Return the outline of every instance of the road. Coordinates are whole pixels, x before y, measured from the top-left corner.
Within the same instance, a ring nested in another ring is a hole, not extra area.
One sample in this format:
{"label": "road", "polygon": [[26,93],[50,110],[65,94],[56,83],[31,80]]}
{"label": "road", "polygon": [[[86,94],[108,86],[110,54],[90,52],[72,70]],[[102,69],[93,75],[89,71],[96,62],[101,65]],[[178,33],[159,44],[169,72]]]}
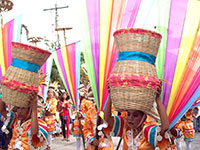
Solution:
{"label": "road", "polygon": [[[76,150],[76,139],[70,135],[70,139],[69,143],[68,141],[62,141],[62,137],[57,137],[53,139],[52,150]],[[192,144],[192,150],[200,150],[200,133],[196,133],[195,135],[194,142]],[[118,143],[119,139],[118,137],[114,137],[113,140],[113,141],[115,148],[114,148],[115,150]],[[181,143],[183,150],[185,150],[185,143],[182,141]],[[121,145],[120,150],[122,150],[122,147],[123,143],[121,143]]]}

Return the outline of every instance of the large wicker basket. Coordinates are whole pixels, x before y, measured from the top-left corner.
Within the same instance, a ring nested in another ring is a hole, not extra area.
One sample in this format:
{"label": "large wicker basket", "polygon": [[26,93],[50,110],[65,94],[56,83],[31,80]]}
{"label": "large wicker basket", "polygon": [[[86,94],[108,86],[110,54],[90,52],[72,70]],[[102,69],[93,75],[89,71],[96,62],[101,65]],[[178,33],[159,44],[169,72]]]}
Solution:
{"label": "large wicker basket", "polygon": [[50,55],[51,53],[49,52],[36,47],[31,46],[20,43],[12,42],[12,53],[13,63],[10,65],[1,81],[2,85],[2,99],[5,103],[20,107],[29,107],[29,93],[33,91],[34,91],[38,92],[39,82],[39,75],[38,71]]}
{"label": "large wicker basket", "polygon": [[157,55],[158,50],[161,39],[161,34],[147,30],[141,29],[122,29],[115,32],[114,35],[115,42],[117,49],[119,57],[110,76],[108,80],[108,85],[110,89],[110,95],[113,103],[117,111],[136,110],[149,111],[152,109],[154,101],[155,101],[156,93],[157,88],[160,83],[157,78],[157,74],[155,66],[155,59]]}

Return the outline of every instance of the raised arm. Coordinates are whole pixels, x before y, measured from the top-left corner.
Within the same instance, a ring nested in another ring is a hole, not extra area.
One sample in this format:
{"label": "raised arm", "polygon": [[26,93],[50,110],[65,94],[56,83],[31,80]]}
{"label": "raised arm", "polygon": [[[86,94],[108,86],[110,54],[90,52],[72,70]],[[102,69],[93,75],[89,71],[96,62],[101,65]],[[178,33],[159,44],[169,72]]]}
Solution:
{"label": "raised arm", "polygon": [[32,111],[31,118],[31,133],[32,135],[36,135],[38,133],[39,129],[38,121],[37,108],[37,94],[36,93],[32,93],[30,94],[31,106]]}
{"label": "raised arm", "polygon": [[161,122],[161,134],[164,134],[167,129],[168,131],[169,125],[169,123],[165,108],[162,103],[159,97],[156,101],[157,105],[158,112],[160,116]]}
{"label": "raised arm", "polygon": [[112,108],[112,104],[111,99],[109,96],[104,112],[104,120],[112,127],[113,127],[114,121],[114,117],[112,115],[112,111],[111,113]]}
{"label": "raised arm", "polygon": [[158,86],[158,89],[157,93],[158,91],[156,99],[157,109],[160,116],[161,122],[161,134],[164,134],[166,130],[167,131],[169,127],[169,122],[168,118],[164,105],[163,106],[161,99],[160,101],[161,86],[163,84],[160,84],[159,88]]}

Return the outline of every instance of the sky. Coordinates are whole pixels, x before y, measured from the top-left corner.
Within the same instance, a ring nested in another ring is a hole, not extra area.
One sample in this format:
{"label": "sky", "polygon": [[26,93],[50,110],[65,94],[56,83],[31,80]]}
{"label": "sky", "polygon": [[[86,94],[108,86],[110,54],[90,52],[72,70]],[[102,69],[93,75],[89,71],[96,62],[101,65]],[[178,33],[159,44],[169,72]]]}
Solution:
{"label": "sky", "polygon": [[[80,18],[76,17],[78,13],[80,2],[82,0],[11,0],[14,4],[13,9],[8,12],[3,13],[4,23],[5,23],[22,14],[22,24],[24,24],[28,27],[29,33],[29,37],[40,37],[56,41],[57,38],[55,30],[55,10],[49,11],[44,11],[44,9],[55,8],[55,3],[59,7],[69,6],[68,8],[60,9],[58,11],[58,27],[71,27],[74,29],[66,31],[67,44],[78,41],[80,40],[80,36],[78,27],[78,25],[80,29],[80,23],[78,23]],[[156,10],[156,5],[149,10],[151,13],[147,13],[148,9],[152,2],[153,1],[146,0],[146,2],[142,4],[144,8],[141,12],[139,11],[140,16],[142,15],[143,17],[137,17],[135,24],[135,27],[141,27],[146,29],[155,30],[154,27],[157,21],[152,21],[152,18],[157,18],[156,14],[157,8]],[[28,42],[26,39],[26,34],[24,29],[21,38],[21,42],[28,44]],[[64,46],[64,37],[62,31],[60,31],[60,40],[61,46]],[[37,44],[38,47],[45,48],[44,41]],[[149,17],[152,13],[154,17]],[[143,22],[148,22],[144,25]]]}
{"label": "sky", "polygon": [[[57,4],[57,7],[61,7],[68,6],[68,8],[60,9],[58,11],[58,27],[71,27],[74,29],[66,31],[67,43],[71,43],[80,40],[75,26],[76,22],[76,20],[74,16],[75,12],[76,0],[12,0],[13,4],[13,9],[7,12],[4,12],[3,15],[4,23],[5,23],[20,15],[22,15],[22,24],[26,25],[29,31],[29,37],[45,37],[48,39],[52,40],[56,40],[55,31],[54,33],[55,27],[55,12],[54,10],[48,11],[44,11],[44,9],[55,8],[55,4]],[[22,35],[21,42],[25,43],[29,44],[28,43],[25,36],[26,35],[25,30],[23,30]],[[62,30],[58,33],[60,34],[61,45],[64,45],[64,38]],[[45,46],[41,44],[43,43],[38,43],[37,46],[42,48]]]}

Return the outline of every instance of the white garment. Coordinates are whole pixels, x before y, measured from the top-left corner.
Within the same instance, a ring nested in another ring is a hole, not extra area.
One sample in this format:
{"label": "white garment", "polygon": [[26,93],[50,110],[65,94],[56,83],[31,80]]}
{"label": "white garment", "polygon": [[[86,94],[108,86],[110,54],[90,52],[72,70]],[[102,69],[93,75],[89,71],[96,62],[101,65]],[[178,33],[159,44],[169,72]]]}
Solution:
{"label": "white garment", "polygon": [[81,146],[82,145],[82,150],[84,150],[84,148],[82,144],[81,144],[82,139],[81,141],[81,137],[77,137],[76,140],[76,150],[80,150]]}
{"label": "white garment", "polygon": [[176,144],[177,150],[182,150],[181,143],[180,142],[176,142]]}
{"label": "white garment", "polygon": [[191,142],[189,141],[185,141],[186,145],[186,150],[191,150]]}
{"label": "white garment", "polygon": [[58,133],[59,135],[62,131],[61,126],[61,122],[60,121],[55,123],[56,125],[56,129],[54,133]]}
{"label": "white garment", "polygon": [[51,147],[52,143],[52,134],[48,134],[48,146]]}

